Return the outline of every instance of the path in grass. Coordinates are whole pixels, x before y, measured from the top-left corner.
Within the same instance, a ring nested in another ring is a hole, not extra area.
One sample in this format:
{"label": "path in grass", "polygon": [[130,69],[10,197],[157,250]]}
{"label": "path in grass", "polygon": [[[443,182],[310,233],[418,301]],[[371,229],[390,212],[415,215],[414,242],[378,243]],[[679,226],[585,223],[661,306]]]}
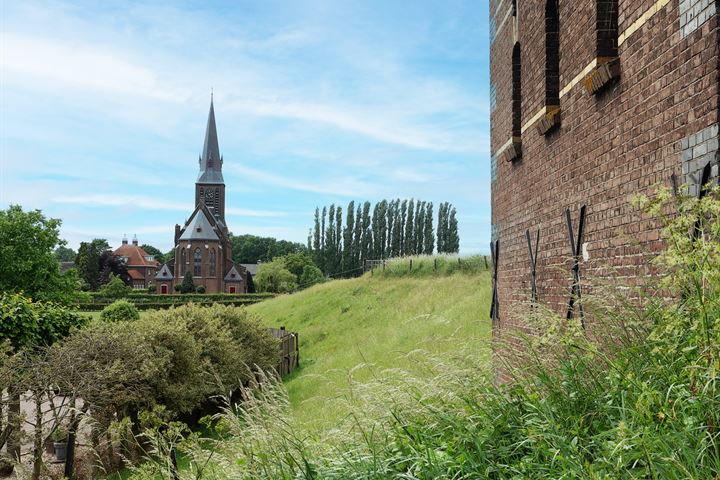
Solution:
{"label": "path in grass", "polygon": [[[457,274],[446,277],[424,278],[382,278],[365,276],[357,279],[337,280],[291,295],[283,296],[250,306],[249,310],[260,315],[268,326],[283,326],[300,334],[301,368],[285,381],[298,420],[310,427],[326,428],[333,425],[345,415],[341,403],[327,400],[348,394],[348,376],[363,382],[387,368],[413,368],[413,361],[402,357],[404,353],[419,349],[439,353],[451,351],[460,343],[477,345],[477,355],[489,358],[491,328],[488,316],[491,293],[489,272],[470,275]],[[354,368],[365,363],[372,367]]]}

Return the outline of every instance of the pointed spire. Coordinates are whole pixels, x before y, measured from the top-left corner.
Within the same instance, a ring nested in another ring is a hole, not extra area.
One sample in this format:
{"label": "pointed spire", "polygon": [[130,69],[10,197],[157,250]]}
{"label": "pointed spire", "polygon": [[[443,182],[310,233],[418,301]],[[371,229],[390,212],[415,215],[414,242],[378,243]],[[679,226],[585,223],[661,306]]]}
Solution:
{"label": "pointed spire", "polygon": [[213,92],[211,92],[211,101],[203,148],[200,160],[200,172],[198,178],[198,183],[224,183],[221,169],[222,165],[218,142],[215,118],[214,109]]}

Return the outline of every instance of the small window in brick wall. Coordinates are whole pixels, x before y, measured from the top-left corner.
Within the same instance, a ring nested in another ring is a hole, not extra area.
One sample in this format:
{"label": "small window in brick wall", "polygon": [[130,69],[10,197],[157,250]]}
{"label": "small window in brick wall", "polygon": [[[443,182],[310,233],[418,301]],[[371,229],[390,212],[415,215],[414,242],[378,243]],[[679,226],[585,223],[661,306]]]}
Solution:
{"label": "small window in brick wall", "polygon": [[517,0],[512,0],[511,6],[512,12],[512,16],[515,17],[517,16]]}
{"label": "small window in brick wall", "polygon": [[521,78],[521,52],[520,43],[518,42],[513,46],[512,61],[512,137],[520,137],[522,128],[522,101]]}
{"label": "small window in brick wall", "polygon": [[548,0],[546,4],[545,17],[545,53],[546,57],[545,80],[545,104],[548,106],[558,106],[560,102],[559,96],[560,88],[560,68],[559,35],[560,31],[558,7],[558,0]]}
{"label": "small window in brick wall", "polygon": [[618,0],[596,0],[597,10],[596,15],[596,36],[597,40],[596,49],[596,55],[599,59],[606,58],[613,58],[618,56]]}
{"label": "small window in brick wall", "polygon": [[193,276],[197,277],[201,276],[201,270],[202,256],[200,248],[196,248],[194,254],[194,267]]}

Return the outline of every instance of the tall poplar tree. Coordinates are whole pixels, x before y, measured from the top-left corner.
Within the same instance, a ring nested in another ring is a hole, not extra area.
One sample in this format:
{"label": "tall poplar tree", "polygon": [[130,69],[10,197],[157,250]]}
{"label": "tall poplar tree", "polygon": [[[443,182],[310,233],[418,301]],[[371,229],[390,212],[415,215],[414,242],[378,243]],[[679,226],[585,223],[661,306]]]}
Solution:
{"label": "tall poplar tree", "polygon": [[331,204],[328,211],[328,220],[325,238],[324,263],[326,267],[326,275],[332,275],[336,273],[334,263],[335,253],[334,249],[336,244],[335,239],[335,205]]}
{"label": "tall poplar tree", "polygon": [[402,200],[400,210],[400,223],[399,227],[400,239],[399,246],[400,250],[399,255],[404,257],[405,253],[404,249],[405,233],[405,227],[407,216],[407,200]]}
{"label": "tall poplar tree", "polygon": [[354,267],[353,260],[353,239],[354,217],[354,201],[350,201],[347,207],[346,220],[346,224],[344,232],[343,241],[342,266],[343,271],[349,272]]}
{"label": "tall poplar tree", "polygon": [[370,202],[366,201],[363,205],[362,216],[362,250],[361,263],[368,259],[369,259],[372,253],[372,242],[373,244],[371,227],[370,208]]}
{"label": "tall poplar tree", "polygon": [[438,209],[437,239],[437,247],[438,253],[445,253],[446,251],[445,242],[446,244],[446,227],[447,223],[446,214],[446,202],[441,202]]}
{"label": "tall poplar tree", "polygon": [[410,200],[407,206],[407,216],[405,224],[404,245],[404,255],[413,255],[415,252],[415,240],[414,233],[415,221],[414,212],[415,208],[414,199],[410,199]]}
{"label": "tall poplar tree", "polygon": [[359,270],[362,266],[361,262],[362,250],[362,206],[358,204],[356,212],[355,221],[353,254],[354,260],[354,268]]}
{"label": "tall poplar tree", "polygon": [[453,207],[450,211],[448,223],[448,253],[459,253],[459,241],[458,224],[456,216],[456,209]]}
{"label": "tall poplar tree", "polygon": [[415,225],[415,254],[423,254],[424,221],[425,209],[426,202],[422,201],[418,201],[416,206]]}
{"label": "tall poplar tree", "polygon": [[316,207],[314,221],[313,243],[312,254],[314,260],[317,265],[320,266],[321,244],[321,235],[320,216],[320,212],[319,207]]}
{"label": "tall poplar tree", "polygon": [[342,207],[338,205],[336,208],[335,231],[334,240],[335,238],[334,255],[334,266],[336,273],[342,272],[342,253],[343,241],[342,232],[343,234],[342,225]]}
{"label": "tall poplar tree", "polygon": [[429,255],[433,255],[434,245],[433,220],[433,203],[429,202],[426,207],[425,214],[425,219],[423,239],[424,241],[423,250],[424,254]]}

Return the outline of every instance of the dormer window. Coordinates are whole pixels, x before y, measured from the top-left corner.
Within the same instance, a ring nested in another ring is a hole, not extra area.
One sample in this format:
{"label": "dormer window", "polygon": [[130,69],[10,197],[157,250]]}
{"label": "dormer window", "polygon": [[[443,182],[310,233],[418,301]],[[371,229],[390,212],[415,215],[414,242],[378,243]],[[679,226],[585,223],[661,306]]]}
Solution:
{"label": "dormer window", "polygon": [[148,255],[143,257],[147,261],[154,261],[154,255]]}

